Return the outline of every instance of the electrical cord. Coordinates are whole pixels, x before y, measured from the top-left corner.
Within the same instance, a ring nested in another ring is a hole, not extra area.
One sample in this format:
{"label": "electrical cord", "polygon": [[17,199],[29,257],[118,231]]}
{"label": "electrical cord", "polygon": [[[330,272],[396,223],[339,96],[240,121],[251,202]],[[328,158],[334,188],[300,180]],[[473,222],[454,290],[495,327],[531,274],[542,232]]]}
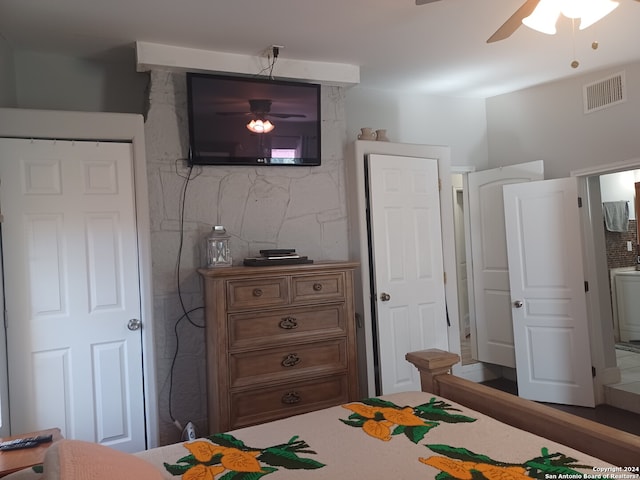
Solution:
{"label": "electrical cord", "polygon": [[272,60],[270,69],[269,74],[269,78],[273,80],[273,73],[275,65],[279,55],[279,47],[277,46],[272,46],[273,60]]}
{"label": "electrical cord", "polygon": [[[184,303],[183,297],[181,289],[180,274],[181,259],[184,242],[184,224],[185,210],[186,196],[190,180],[192,180],[191,175],[194,167],[193,164],[190,165],[188,173],[186,176],[181,175],[177,170],[177,161],[176,164],[176,173],[180,176],[185,179],[184,185],[182,190],[181,199],[180,221],[179,222],[180,226],[179,230],[180,232],[178,252],[176,271],[177,292],[183,314],[194,327],[205,328],[197,324],[191,319]],[[197,178],[198,174],[193,178]]]}
{"label": "electrical cord", "polygon": [[180,275],[181,259],[184,242],[184,223],[186,196],[189,183],[193,178],[197,178],[201,172],[192,177],[193,168],[193,164],[190,165],[187,175],[182,175],[178,170],[178,162],[182,160],[176,160],[175,166],[176,174],[185,179],[184,185],[181,193],[180,226],[180,232],[176,271],[176,277],[178,297],[183,314],[174,324],[174,332],[176,340],[176,346],[170,369],[169,386],[169,395],[168,404],[169,416],[172,422],[181,430],[183,428],[173,414],[173,404],[172,399],[174,370],[179,350],[179,342],[178,327],[181,321],[185,319],[193,326],[197,328],[205,328],[205,325],[200,325],[194,322],[190,315],[192,312],[205,308],[200,306],[187,310],[184,301],[181,288]]}
{"label": "electrical cord", "polygon": [[273,74],[275,65],[277,61],[279,54],[280,47],[276,46],[271,46],[271,55],[268,55],[268,65],[264,68],[261,69],[258,73],[253,76],[258,77],[268,71],[269,79],[273,80],[274,78]]}
{"label": "electrical cord", "polygon": [[[176,322],[174,326],[174,332],[176,340],[176,346],[172,361],[170,370],[169,387],[169,404],[168,408],[170,417],[173,423],[180,429],[182,429],[182,427],[174,416],[173,413],[172,402],[173,380],[174,371],[179,349],[179,342],[178,327],[181,321],[186,318],[189,314],[193,312],[204,308],[203,306],[199,306],[192,309],[187,312],[180,317]],[[199,328],[204,328],[204,326],[197,325],[191,324]]]}

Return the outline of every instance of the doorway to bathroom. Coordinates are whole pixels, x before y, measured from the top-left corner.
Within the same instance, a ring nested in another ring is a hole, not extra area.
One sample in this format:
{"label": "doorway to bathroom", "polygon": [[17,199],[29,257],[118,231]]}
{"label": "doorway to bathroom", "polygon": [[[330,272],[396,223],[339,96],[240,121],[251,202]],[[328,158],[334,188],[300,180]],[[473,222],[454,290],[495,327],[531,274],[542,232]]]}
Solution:
{"label": "doorway to bathroom", "polygon": [[[591,312],[600,312],[595,315],[593,327],[596,343],[601,340],[602,344],[596,349],[596,360],[605,373],[597,380],[606,385],[598,403],[606,402],[624,409],[635,411],[640,407],[640,353],[614,348],[613,310],[618,305],[613,302],[614,296],[609,270],[617,268],[635,269],[638,241],[634,184],[640,180],[640,158],[628,161],[572,172],[572,176],[581,177],[580,195],[585,200],[584,207],[590,214],[590,218],[583,223],[583,234],[588,263],[586,274],[591,281],[590,297],[597,299],[588,307]],[[605,232],[603,202],[614,202],[628,201],[630,218],[627,232]],[[459,328],[462,364],[471,367],[475,361],[473,356],[474,330],[469,331],[465,319],[469,314],[473,316],[473,307],[469,313],[466,305],[459,305],[460,317]],[[462,199],[465,194],[462,181],[459,186],[453,180],[454,218],[461,219],[465,214]],[[458,280],[465,278],[459,273],[465,264],[464,245],[462,241],[456,246],[458,265]],[[462,281],[458,288],[461,298],[465,298],[466,282]],[[627,192],[623,195],[619,182],[623,183]],[[462,178],[469,171],[453,173],[460,173]],[[456,229],[463,222],[455,221]],[[617,329],[615,339],[620,340]],[[629,406],[632,402],[635,406],[635,410]],[[640,299],[640,293],[633,298]],[[640,312],[633,317],[640,318]]]}
{"label": "doorway to bathroom", "polygon": [[640,413],[640,272],[637,268],[638,264],[638,215],[637,194],[640,187],[640,168],[600,175],[600,186],[604,217],[603,224],[609,282],[615,344],[616,363],[620,371],[620,381],[605,388],[605,397],[608,403],[624,409]]}

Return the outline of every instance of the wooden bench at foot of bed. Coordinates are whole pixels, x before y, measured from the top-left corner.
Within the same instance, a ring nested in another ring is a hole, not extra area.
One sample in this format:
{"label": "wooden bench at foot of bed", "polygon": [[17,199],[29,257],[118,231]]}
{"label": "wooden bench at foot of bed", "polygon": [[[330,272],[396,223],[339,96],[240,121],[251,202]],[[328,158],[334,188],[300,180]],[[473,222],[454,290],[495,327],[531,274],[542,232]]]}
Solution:
{"label": "wooden bench at foot of bed", "polygon": [[640,437],[563,411],[509,394],[450,374],[452,366],[460,360],[458,354],[433,349],[408,353],[405,358],[420,370],[422,390],[443,397],[480,412],[515,427],[563,444],[621,467],[636,466],[640,459]]}

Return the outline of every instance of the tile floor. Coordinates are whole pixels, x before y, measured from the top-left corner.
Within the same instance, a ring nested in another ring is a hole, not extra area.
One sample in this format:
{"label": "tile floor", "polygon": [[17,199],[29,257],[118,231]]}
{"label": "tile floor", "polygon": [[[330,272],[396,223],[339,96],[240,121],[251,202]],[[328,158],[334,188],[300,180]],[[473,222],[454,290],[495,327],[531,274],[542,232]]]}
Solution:
{"label": "tile floor", "polygon": [[640,354],[622,350],[616,349],[616,354],[618,361],[618,366],[621,372],[621,379],[620,383],[607,386],[605,390],[606,403],[613,406],[640,414]]}

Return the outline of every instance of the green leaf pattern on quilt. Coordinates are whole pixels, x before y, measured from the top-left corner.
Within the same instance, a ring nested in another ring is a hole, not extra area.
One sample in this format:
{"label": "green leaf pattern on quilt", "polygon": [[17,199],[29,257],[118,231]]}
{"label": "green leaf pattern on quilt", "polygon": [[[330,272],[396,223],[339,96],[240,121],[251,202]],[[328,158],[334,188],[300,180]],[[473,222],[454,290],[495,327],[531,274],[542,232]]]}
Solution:
{"label": "green leaf pattern on quilt", "polygon": [[211,441],[201,440],[183,444],[190,454],[181,458],[174,464],[164,463],[166,470],[174,476],[182,476],[183,480],[256,480],[271,473],[276,472],[281,468],[308,470],[321,468],[325,465],[313,459],[299,456],[301,454],[315,454],[306,442],[294,436],[286,443],[261,449],[247,446],[240,440],[228,434],[216,434],[207,438]]}
{"label": "green leaf pattern on quilt", "polygon": [[[497,461],[485,455],[472,452],[464,448],[458,448],[447,445],[436,444],[430,445],[424,445],[438,455],[419,459],[420,462],[440,470],[435,480],[521,480],[534,478],[543,480],[556,479],[572,479],[583,478],[583,474],[575,469],[586,469],[593,470],[590,466],[579,464],[576,459],[561,453],[549,453],[547,448],[541,448],[541,455],[522,463],[514,463]],[[599,479],[600,477],[589,475],[589,479]]]}
{"label": "green leaf pattern on quilt", "polygon": [[340,419],[344,424],[354,427],[360,428],[369,435],[387,442],[397,435],[405,435],[412,443],[419,443],[431,429],[443,423],[465,423],[474,422],[476,419],[457,413],[451,413],[459,410],[444,401],[431,398],[429,402],[413,407],[409,406],[401,407],[391,402],[376,398],[370,398],[359,402],[341,405],[345,408],[353,412],[347,419]]}

